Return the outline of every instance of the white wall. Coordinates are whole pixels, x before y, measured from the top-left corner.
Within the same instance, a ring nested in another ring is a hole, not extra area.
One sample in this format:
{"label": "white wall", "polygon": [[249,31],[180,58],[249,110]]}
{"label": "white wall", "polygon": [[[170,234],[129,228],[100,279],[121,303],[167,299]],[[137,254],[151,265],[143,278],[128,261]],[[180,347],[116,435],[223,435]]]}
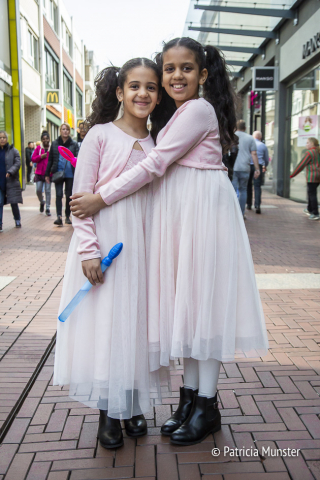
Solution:
{"label": "white wall", "polygon": [[8,16],[7,1],[0,0],[0,43],[1,47],[0,52],[0,60],[10,69],[10,61],[9,38],[9,33]]}

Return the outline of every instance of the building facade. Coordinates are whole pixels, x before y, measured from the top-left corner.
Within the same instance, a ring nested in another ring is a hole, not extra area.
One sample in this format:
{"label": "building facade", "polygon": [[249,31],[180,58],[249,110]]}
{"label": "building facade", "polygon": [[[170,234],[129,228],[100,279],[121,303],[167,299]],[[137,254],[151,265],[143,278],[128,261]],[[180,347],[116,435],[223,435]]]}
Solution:
{"label": "building facade", "polygon": [[[248,134],[258,129],[262,131],[263,138],[269,150],[270,164],[268,174],[272,184],[274,193],[299,201],[306,201],[306,184],[304,171],[290,181],[290,174],[302,157],[308,136],[320,138],[320,0],[257,0],[253,6],[230,0],[226,4],[216,0],[212,0],[205,7],[192,3],[188,15],[184,35],[191,36],[204,44],[211,44],[219,47],[223,52],[229,66],[234,85],[239,97],[239,105],[238,118],[242,118],[246,121]],[[257,73],[271,72],[274,82],[271,89],[254,86],[254,78],[263,79]]]}
{"label": "building facade", "polygon": [[[23,129],[23,100],[21,87],[22,79],[20,40],[19,7],[18,0],[2,0],[0,3],[0,103],[0,129],[5,130],[8,134],[9,143],[14,143],[23,159],[24,148]],[[24,166],[20,171],[21,184],[24,173]]]}
{"label": "building facade", "polygon": [[74,136],[78,124],[84,117],[84,46],[74,27],[72,19],[68,13],[62,0],[20,0],[21,49],[22,53],[22,70],[25,134],[25,147],[29,141],[40,141],[41,130],[48,129],[52,140],[59,136],[59,127],[64,121],[71,126],[71,135]]}
{"label": "building facade", "polygon": [[85,57],[85,118],[91,113],[91,105],[94,98],[95,93],[94,88],[94,82],[95,78],[98,74],[99,68],[96,64],[95,56],[93,51],[90,51],[85,47],[84,53]]}

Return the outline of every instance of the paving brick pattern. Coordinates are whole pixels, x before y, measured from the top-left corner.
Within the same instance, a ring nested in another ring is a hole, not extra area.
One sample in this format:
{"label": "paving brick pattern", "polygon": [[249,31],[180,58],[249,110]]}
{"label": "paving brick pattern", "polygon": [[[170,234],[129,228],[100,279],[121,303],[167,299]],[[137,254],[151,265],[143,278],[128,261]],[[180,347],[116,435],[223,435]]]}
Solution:
{"label": "paving brick pattern", "polygon": [[[195,446],[183,447],[170,445],[168,437],[162,437],[159,432],[160,424],[177,408],[179,388],[183,381],[183,368],[179,361],[171,374],[173,391],[148,415],[149,435],[138,439],[125,438],[125,446],[115,451],[102,449],[97,441],[98,412],[69,399],[67,388],[52,386],[53,351],[48,358],[0,447],[0,480],[80,480],[142,478],[146,480],[296,480],[320,479],[320,291],[305,290],[267,290],[261,292],[271,350],[266,357],[254,359],[237,358],[237,362],[222,364],[219,382],[219,395],[223,426],[221,431]],[[31,209],[22,211],[22,231],[10,230],[10,212],[6,211],[5,221],[6,231],[1,235],[2,265],[1,274],[18,277],[0,292],[0,343],[3,357],[0,362],[0,419],[4,422],[53,336],[66,252],[71,233],[71,228],[55,229],[51,221]],[[246,223],[252,247],[256,273],[320,272],[319,242],[320,222],[311,222],[301,214],[303,206],[264,192],[264,203],[279,208],[263,210],[261,217],[248,211]],[[265,449],[301,449],[297,457],[266,455]],[[25,204],[30,207],[36,204],[29,186]],[[246,455],[241,450],[238,456],[231,453],[235,448],[252,450],[256,454]],[[212,456],[212,448],[220,449],[220,454]],[[231,450],[223,454],[226,446]]]}

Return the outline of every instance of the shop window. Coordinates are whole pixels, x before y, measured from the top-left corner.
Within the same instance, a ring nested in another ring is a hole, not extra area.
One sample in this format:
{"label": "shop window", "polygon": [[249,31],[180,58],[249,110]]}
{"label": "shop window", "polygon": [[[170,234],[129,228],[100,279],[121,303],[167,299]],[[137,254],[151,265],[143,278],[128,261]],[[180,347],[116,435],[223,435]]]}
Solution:
{"label": "shop window", "polygon": [[275,91],[266,91],[265,94],[265,122],[264,141],[268,149],[269,159],[269,164],[267,170],[267,175],[270,180],[274,177],[273,169],[274,147],[274,131],[275,109]]}
{"label": "shop window", "polygon": [[38,40],[35,36],[31,30],[28,30],[28,60],[29,62],[33,67],[34,68],[39,71],[39,49],[38,44],[39,44]]}
{"label": "shop window", "polygon": [[57,139],[59,136],[60,135],[59,126],[48,120],[47,121],[47,130],[50,136],[50,138],[51,142]]}
{"label": "shop window", "polygon": [[13,139],[12,116],[12,106],[11,97],[0,90],[0,130],[3,130],[7,132],[9,138],[8,139],[9,143],[13,143]]}
{"label": "shop window", "polygon": [[64,101],[71,106],[73,105],[72,98],[72,82],[64,72],[63,77],[63,89]]}
{"label": "shop window", "polygon": [[78,118],[81,118],[83,114],[82,107],[82,94],[77,88],[76,93],[76,114]]}
{"label": "shop window", "polygon": [[50,52],[46,49],[45,48],[46,66],[46,82],[50,88],[54,89],[58,89],[59,87],[59,65]]}
{"label": "shop window", "polygon": [[[319,139],[320,131],[319,118],[320,112],[320,67],[319,67],[304,75],[293,84],[290,88],[289,93],[291,101],[291,115],[289,115],[290,149],[289,155],[290,163],[290,173],[292,173],[305,154],[306,150],[306,142],[309,137],[315,137]],[[290,198],[301,201],[306,201],[306,177],[305,170],[290,181]],[[320,203],[320,196],[318,192],[319,198]]]}

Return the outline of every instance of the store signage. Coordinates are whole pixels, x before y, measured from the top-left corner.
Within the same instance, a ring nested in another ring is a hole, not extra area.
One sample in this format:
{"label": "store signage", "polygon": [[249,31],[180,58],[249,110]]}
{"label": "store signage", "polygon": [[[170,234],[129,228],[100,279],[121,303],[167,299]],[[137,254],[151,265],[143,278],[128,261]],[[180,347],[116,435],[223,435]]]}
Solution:
{"label": "store signage", "polygon": [[47,90],[46,93],[46,104],[59,104],[59,90]]}
{"label": "store signage", "polygon": [[253,75],[252,81],[253,85],[253,91],[263,91],[278,90],[278,67],[252,67]]}
{"label": "store signage", "polygon": [[11,75],[8,74],[5,70],[0,67],[0,79],[1,79],[9,85],[12,86],[12,79]]}
{"label": "store signage", "polygon": [[319,128],[319,115],[309,115],[307,116],[300,116],[298,122],[298,138],[297,147],[306,147],[306,142],[308,138],[313,137],[318,138]]}
{"label": "store signage", "polygon": [[317,34],[303,45],[303,49],[302,56],[303,59],[307,58],[309,56],[318,49],[320,48],[320,32],[317,33]]}

